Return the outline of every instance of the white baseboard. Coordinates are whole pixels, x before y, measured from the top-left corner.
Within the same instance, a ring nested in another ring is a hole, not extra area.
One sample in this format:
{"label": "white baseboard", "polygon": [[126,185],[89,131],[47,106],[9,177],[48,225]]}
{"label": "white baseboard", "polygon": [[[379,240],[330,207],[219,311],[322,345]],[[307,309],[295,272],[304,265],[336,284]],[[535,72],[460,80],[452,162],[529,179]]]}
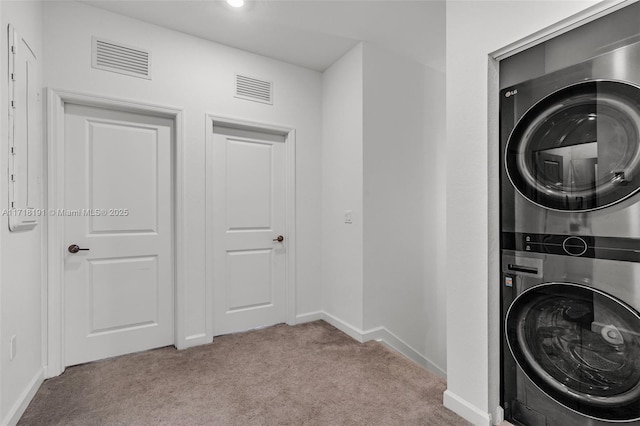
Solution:
{"label": "white baseboard", "polygon": [[363,342],[363,331],[349,324],[326,312],[322,312],[322,319],[338,329],[351,337],[361,343]]}
{"label": "white baseboard", "polygon": [[27,386],[13,406],[9,411],[2,422],[2,426],[15,426],[27,408],[29,404],[44,381],[44,368],[41,368]]}
{"label": "white baseboard", "polygon": [[182,341],[176,342],[176,348],[180,350],[186,349],[192,347],[207,344],[213,343],[213,338],[203,333],[201,334],[197,334],[185,337]]}
{"label": "white baseboard", "polygon": [[426,369],[434,373],[440,377],[446,380],[446,372],[441,368],[416,350],[397,336],[384,327],[379,327],[366,331],[363,335],[363,341],[367,341],[374,340],[379,341],[388,347],[396,351],[420,365]]}
{"label": "white baseboard", "polygon": [[318,312],[313,312],[304,314],[300,314],[296,316],[295,320],[295,324],[301,324],[315,321],[324,319],[323,318],[323,312],[321,311],[316,311]]}
{"label": "white baseboard", "polygon": [[445,390],[443,397],[443,403],[445,407],[451,410],[476,426],[492,426],[492,419],[490,414],[481,410],[460,397],[449,390]]}
{"label": "white baseboard", "polygon": [[320,312],[322,319],[356,340],[361,343],[372,340],[379,341],[391,349],[412,360],[428,370],[441,377],[446,379],[446,372],[441,368],[430,360],[422,355],[416,350],[384,327],[378,327],[374,329],[363,331],[326,312]]}

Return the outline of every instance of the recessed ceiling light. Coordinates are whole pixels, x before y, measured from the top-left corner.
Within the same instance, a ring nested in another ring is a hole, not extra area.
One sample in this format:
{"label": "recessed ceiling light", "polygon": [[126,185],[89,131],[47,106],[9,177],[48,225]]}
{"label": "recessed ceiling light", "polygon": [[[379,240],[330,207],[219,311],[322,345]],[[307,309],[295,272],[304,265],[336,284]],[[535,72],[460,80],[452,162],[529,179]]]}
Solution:
{"label": "recessed ceiling light", "polygon": [[239,8],[243,6],[244,4],[244,0],[226,0],[229,5],[235,8]]}

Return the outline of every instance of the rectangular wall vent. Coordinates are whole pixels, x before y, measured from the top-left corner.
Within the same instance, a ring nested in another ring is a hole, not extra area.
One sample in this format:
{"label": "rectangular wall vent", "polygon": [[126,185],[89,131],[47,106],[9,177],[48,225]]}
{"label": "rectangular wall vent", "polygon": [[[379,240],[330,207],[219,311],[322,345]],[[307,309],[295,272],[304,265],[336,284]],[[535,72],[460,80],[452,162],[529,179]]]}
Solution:
{"label": "rectangular wall vent", "polygon": [[235,77],[235,97],[237,98],[249,100],[269,104],[273,104],[273,82],[262,80],[244,75],[236,74]]}
{"label": "rectangular wall vent", "polygon": [[151,55],[149,51],[94,37],[93,39],[92,58],[92,65],[94,68],[147,79],[151,79]]}

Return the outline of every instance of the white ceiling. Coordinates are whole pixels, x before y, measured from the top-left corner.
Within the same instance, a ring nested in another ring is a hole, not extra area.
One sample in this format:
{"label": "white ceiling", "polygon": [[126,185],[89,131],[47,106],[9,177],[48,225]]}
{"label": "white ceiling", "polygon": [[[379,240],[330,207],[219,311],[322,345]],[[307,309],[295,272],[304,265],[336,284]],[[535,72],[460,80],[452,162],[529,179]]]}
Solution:
{"label": "white ceiling", "polygon": [[220,0],[84,0],[84,2],[110,11],[230,46],[320,71],[323,71],[360,41],[371,42],[439,70],[444,70],[445,58],[445,0],[416,0],[412,1],[394,0],[365,0],[353,1],[331,0],[271,0],[249,1],[243,9],[233,9]]}

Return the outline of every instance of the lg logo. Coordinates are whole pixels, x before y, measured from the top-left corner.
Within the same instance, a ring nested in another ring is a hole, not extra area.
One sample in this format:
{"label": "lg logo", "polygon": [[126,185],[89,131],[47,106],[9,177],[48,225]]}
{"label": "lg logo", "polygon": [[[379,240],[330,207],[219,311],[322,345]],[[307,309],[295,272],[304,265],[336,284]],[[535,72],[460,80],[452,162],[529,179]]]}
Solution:
{"label": "lg logo", "polygon": [[507,98],[511,96],[515,95],[519,92],[516,90],[511,90],[513,91],[508,91],[505,93],[505,97],[507,97]]}

